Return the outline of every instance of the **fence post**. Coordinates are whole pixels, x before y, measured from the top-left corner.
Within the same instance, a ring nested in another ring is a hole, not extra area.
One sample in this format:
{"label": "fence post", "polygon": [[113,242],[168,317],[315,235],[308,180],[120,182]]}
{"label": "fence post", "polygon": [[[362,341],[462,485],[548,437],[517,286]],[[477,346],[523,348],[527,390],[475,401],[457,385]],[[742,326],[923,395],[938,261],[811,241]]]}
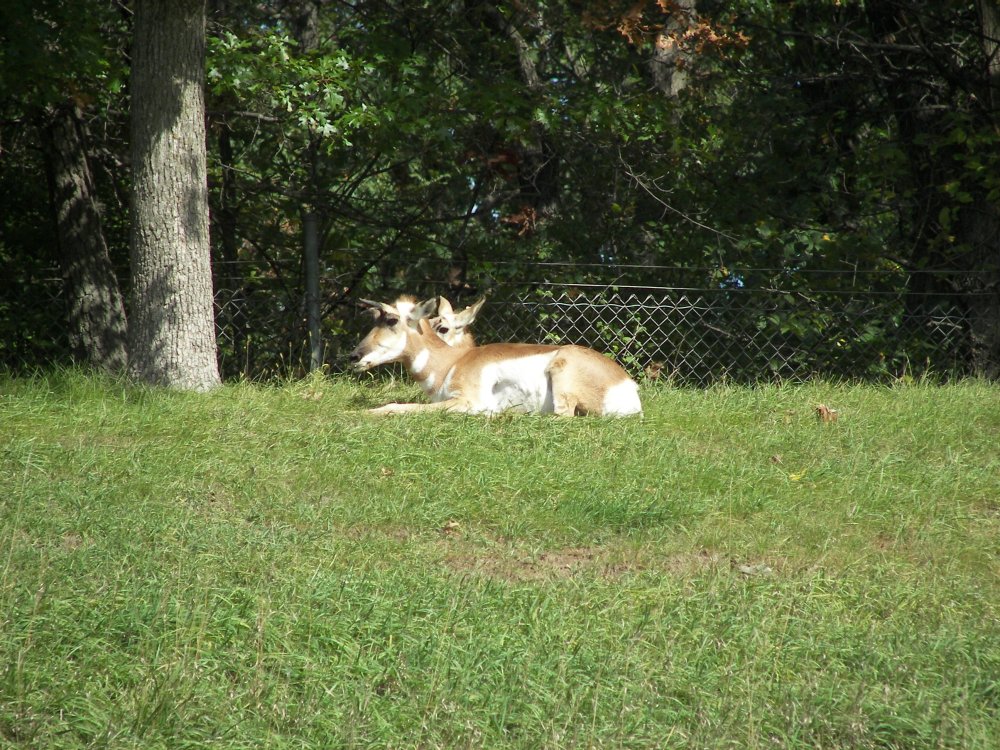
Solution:
{"label": "fence post", "polygon": [[304,248],[307,321],[310,345],[310,372],[319,369],[323,363],[323,349],[321,337],[319,275],[319,246],[318,215],[312,211],[307,211],[304,216]]}

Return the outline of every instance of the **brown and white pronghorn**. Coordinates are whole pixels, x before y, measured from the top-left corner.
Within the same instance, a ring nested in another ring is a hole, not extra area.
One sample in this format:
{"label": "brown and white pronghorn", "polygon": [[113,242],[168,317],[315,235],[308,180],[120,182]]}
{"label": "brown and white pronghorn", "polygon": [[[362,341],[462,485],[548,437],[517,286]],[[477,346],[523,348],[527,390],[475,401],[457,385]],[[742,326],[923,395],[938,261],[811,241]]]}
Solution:
{"label": "brown and white pronghorn", "polygon": [[584,414],[615,416],[642,414],[637,385],[617,363],[591,349],[574,345],[496,344],[467,348],[450,347],[435,333],[428,319],[418,319],[418,330],[414,331],[396,306],[365,300],[360,301],[375,314],[375,326],[349,356],[356,370],[365,371],[382,364],[401,362],[432,400],[429,404],[391,404],[370,410],[375,413],[388,414],[441,410],[480,414],[495,414],[508,410],[569,416]]}

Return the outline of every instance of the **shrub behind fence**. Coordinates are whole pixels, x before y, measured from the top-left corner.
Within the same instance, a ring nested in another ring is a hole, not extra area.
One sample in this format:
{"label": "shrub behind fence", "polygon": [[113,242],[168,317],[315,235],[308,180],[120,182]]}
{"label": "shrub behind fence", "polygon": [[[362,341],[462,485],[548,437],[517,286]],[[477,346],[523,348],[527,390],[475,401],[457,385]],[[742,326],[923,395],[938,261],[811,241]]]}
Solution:
{"label": "shrub behind fence", "polygon": [[[721,381],[754,382],[822,376],[855,379],[886,379],[929,372],[945,377],[969,375],[968,321],[965,312],[949,298],[916,310],[907,310],[902,295],[858,291],[851,294],[802,295],[756,289],[605,288],[541,283],[529,289],[496,286],[473,329],[480,343],[513,341],[581,344],[611,354],[633,374],[699,386]],[[307,370],[310,355],[302,295],[258,290],[239,299],[219,295],[219,341],[226,375],[256,377]],[[333,301],[324,311],[324,360],[332,372],[346,368],[345,356],[370,326],[370,318],[359,310],[351,299]],[[365,294],[390,302],[397,294],[389,290]],[[449,298],[459,306],[473,302],[474,294]]]}
{"label": "shrub behind fence", "polygon": [[907,315],[899,299],[862,298],[842,299],[839,305],[820,305],[761,291],[738,290],[591,292],[544,289],[495,304],[495,317],[484,320],[480,330],[492,339],[578,343],[613,354],[631,372],[700,386],[721,380],[743,382],[823,376],[872,379],[930,370],[943,374],[962,374],[968,358],[963,312],[949,304]]}
{"label": "shrub behind fence", "polygon": [[[724,380],[744,383],[820,376],[875,380],[930,373],[942,378],[972,374],[969,318],[960,295],[935,296],[918,308],[908,307],[904,292],[873,289],[839,289],[817,292],[718,286],[617,286],[547,283],[529,285],[495,284],[474,328],[479,343],[514,341],[582,344],[611,354],[635,375],[700,386]],[[240,276],[239,284],[216,280],[216,313],[220,361],[224,377],[260,379],[301,375],[311,367],[304,288],[292,269],[276,272]],[[16,371],[65,360],[62,287],[57,277],[49,277],[23,295],[22,307],[34,300],[36,307],[19,313],[10,299],[8,332],[0,341],[1,362]],[[346,287],[344,279],[328,274],[320,291],[324,361],[330,372],[345,370],[346,356],[371,324],[355,303],[358,295]],[[426,279],[417,290],[424,296],[443,293],[459,306],[473,302],[477,294],[457,295]],[[384,289],[359,295],[392,301],[399,292]]]}

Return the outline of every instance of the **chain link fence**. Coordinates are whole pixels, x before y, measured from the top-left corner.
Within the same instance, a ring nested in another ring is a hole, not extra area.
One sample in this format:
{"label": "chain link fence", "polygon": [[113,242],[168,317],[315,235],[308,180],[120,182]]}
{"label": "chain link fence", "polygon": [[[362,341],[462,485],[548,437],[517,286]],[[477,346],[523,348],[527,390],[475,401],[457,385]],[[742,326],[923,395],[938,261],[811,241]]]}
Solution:
{"label": "chain link fence", "polygon": [[[929,373],[946,378],[972,374],[969,308],[960,295],[941,296],[914,308],[901,291],[841,290],[822,292],[791,292],[762,288],[604,286],[542,282],[531,285],[495,284],[473,328],[479,343],[514,341],[581,344],[612,355],[636,377],[700,386],[722,381],[746,383],[816,377],[879,380]],[[220,364],[225,378],[261,380],[302,375],[311,368],[305,296],[299,273],[287,268],[240,276],[239,283],[216,277],[216,313]],[[63,302],[58,278],[53,277],[24,292],[21,304],[7,297],[0,347],[3,365],[17,372],[65,360]],[[346,356],[367,330],[371,321],[356,305],[358,295],[391,302],[399,293],[389,289],[356,293],[347,277],[326,274],[320,292],[324,365],[330,373],[346,370]],[[479,298],[469,291],[457,295],[425,279],[417,285],[421,298],[443,293],[459,308]]]}
{"label": "chain link fence", "polygon": [[[745,383],[823,377],[875,380],[930,373],[943,378],[970,374],[969,322],[965,311],[950,298],[909,310],[902,294],[866,293],[812,295],[755,289],[600,288],[558,284],[538,284],[531,288],[495,286],[473,327],[479,344],[510,341],[584,345],[612,355],[636,377],[701,386],[722,381]],[[269,294],[259,289],[251,293],[217,294],[220,351],[225,376],[255,378],[302,373],[309,368],[309,351],[304,294],[275,289]],[[333,373],[346,369],[346,356],[368,329],[371,319],[360,311],[353,296],[326,293],[323,313],[324,363]],[[451,295],[443,290],[425,289],[424,297],[442,292],[458,307],[473,303],[476,295]],[[398,294],[388,290],[360,295],[391,302]]]}
{"label": "chain link fence", "polygon": [[702,386],[718,381],[753,382],[821,376],[855,379],[879,379],[932,370],[942,374],[962,374],[968,363],[965,314],[951,303],[907,315],[901,300],[862,296],[819,304],[817,300],[791,298],[758,290],[669,290],[616,292],[541,289],[529,294],[517,294],[497,307],[492,320],[484,315],[480,329],[489,339],[579,343],[611,354],[634,375]]}

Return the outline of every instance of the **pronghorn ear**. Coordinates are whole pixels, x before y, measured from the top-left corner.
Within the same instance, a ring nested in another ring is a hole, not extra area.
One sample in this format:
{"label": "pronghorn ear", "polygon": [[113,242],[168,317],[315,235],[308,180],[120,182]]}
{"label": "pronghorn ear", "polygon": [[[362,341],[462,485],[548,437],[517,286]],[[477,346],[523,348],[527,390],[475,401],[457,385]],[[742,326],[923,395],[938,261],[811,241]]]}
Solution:
{"label": "pronghorn ear", "polygon": [[415,305],[412,315],[413,319],[420,319],[433,317],[437,314],[438,304],[438,298],[433,297]]}
{"label": "pronghorn ear", "polygon": [[453,312],[453,308],[450,302],[443,296],[438,296],[438,316],[451,315]]}
{"label": "pronghorn ear", "polygon": [[464,325],[471,325],[475,320],[479,312],[486,300],[485,296],[478,301],[461,311],[456,317],[458,322]]}

